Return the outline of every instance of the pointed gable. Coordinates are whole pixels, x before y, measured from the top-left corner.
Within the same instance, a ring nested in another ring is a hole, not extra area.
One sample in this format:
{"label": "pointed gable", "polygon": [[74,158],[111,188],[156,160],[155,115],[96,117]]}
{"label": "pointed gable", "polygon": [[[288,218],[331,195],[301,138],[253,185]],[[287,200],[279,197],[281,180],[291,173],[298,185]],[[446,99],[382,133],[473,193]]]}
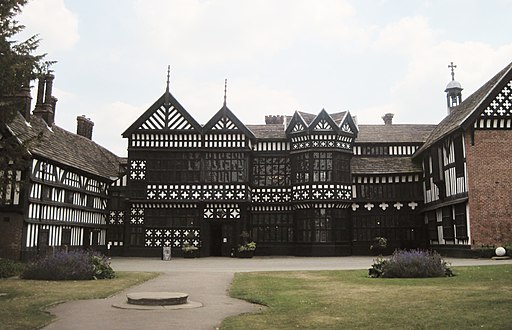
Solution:
{"label": "pointed gable", "polygon": [[305,122],[305,121],[301,115],[297,110],[292,117],[286,129],[286,134],[302,132],[306,131],[306,130],[308,126]]}
{"label": "pointed gable", "polygon": [[331,117],[325,110],[326,109],[322,109],[320,112],[311,123],[310,125],[310,129],[314,131],[320,131],[324,132],[328,131],[332,132],[337,133],[338,129],[338,127],[334,121]]}
{"label": "pointed gable", "polygon": [[225,133],[230,131],[238,133],[242,133],[248,137],[254,139],[255,137],[253,133],[232,113],[226,105],[224,105],[204,126],[203,128],[205,132],[210,131],[216,131]]}
{"label": "pointed gable", "polygon": [[356,135],[358,134],[358,129],[353,118],[350,113],[351,112],[345,112],[341,120],[339,125],[341,132],[343,132]]}
{"label": "pointed gable", "polygon": [[128,137],[133,133],[139,131],[155,131],[178,130],[195,130],[200,131],[201,127],[197,122],[167,90],[154,104],[150,107],[123,133],[123,137]]}

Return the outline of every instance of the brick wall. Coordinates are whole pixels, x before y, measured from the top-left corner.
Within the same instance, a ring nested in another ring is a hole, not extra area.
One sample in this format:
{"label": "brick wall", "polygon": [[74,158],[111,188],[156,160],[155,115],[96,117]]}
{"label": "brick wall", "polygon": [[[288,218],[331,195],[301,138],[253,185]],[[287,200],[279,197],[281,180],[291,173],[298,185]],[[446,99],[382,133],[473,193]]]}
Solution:
{"label": "brick wall", "polygon": [[473,248],[478,248],[482,246],[500,246],[512,242],[512,130],[475,130],[474,144],[472,147],[469,131],[465,135],[465,143],[468,177],[469,199],[468,203],[470,220],[471,242]]}
{"label": "brick wall", "polygon": [[23,218],[19,213],[14,213],[0,212],[0,258],[7,258],[17,260],[21,259],[21,251],[23,242],[22,238]]}

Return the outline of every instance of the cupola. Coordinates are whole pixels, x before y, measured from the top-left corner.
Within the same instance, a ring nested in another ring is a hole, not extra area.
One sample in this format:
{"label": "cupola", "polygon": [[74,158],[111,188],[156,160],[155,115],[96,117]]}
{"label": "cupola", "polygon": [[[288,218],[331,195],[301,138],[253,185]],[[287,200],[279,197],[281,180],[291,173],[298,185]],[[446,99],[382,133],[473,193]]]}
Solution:
{"label": "cupola", "polygon": [[452,80],[448,84],[445,90],[447,97],[447,104],[448,114],[450,114],[453,108],[459,105],[462,101],[462,96],[461,92],[463,89],[460,83],[454,79],[454,70],[457,66],[451,62],[448,66],[451,70]]}

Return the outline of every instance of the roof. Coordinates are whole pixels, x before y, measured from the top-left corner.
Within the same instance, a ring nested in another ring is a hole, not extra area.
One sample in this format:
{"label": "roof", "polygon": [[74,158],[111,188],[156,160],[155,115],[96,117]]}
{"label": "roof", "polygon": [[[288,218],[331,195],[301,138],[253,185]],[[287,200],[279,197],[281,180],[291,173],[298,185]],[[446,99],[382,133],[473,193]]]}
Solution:
{"label": "roof", "polygon": [[358,136],[355,143],[377,143],[381,142],[386,143],[415,143],[413,142],[423,143],[434,129],[437,125],[421,124],[394,124],[390,125],[358,125],[359,131]]}
{"label": "roof", "polygon": [[387,174],[408,173],[421,172],[422,170],[421,164],[414,163],[411,157],[360,157],[354,156],[351,162],[352,174]]}
{"label": "roof", "polygon": [[512,62],[466,99],[457,106],[453,108],[449,115],[444,118],[436,127],[425,142],[425,144],[414,154],[417,156],[437,142],[460,128],[466,128],[477,118],[473,117],[480,114],[483,110],[480,106],[486,99],[490,97],[490,93],[504,78],[512,70]]}
{"label": "roof", "polygon": [[12,122],[8,126],[15,135],[23,142],[28,141],[42,133],[42,138],[31,146],[29,146],[29,150],[33,155],[41,157],[103,178],[112,179],[118,176],[119,170],[120,158],[105,148],[86,138],[63,129],[54,124],[50,129],[44,120],[37,116],[32,115],[30,119],[30,126],[19,113]]}
{"label": "roof", "polygon": [[445,92],[449,90],[450,89],[458,89],[462,90],[463,89],[461,85],[458,81],[452,80],[447,85]]}
{"label": "roof", "polygon": [[316,118],[317,115],[300,111],[297,111],[301,116],[304,120],[307,125],[310,125],[312,121]]}
{"label": "roof", "polygon": [[339,125],[337,126],[341,125],[342,122],[347,112],[348,111],[342,111],[344,112],[340,112],[331,114],[330,115],[334,121]]}
{"label": "roof", "polygon": [[253,132],[253,133],[257,139],[288,139],[285,133],[284,124],[266,124],[264,125],[247,125],[248,129]]}

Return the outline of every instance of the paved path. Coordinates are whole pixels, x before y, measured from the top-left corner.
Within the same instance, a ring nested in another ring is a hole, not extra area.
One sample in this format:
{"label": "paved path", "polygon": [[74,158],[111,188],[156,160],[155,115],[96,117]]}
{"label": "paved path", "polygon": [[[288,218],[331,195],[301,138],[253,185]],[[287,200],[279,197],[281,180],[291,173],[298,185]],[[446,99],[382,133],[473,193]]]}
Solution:
{"label": "paved path", "polygon": [[[309,270],[368,269],[373,261],[373,257],[256,257],[252,259],[221,258],[210,257],[197,259],[185,259],[179,258],[167,261],[151,258],[112,258],[112,266],[117,271],[154,271],[164,273],[157,278],[139,285],[108,299],[73,301],[54,306],[48,310],[57,316],[58,320],[44,329],[145,329],[215,329],[225,317],[243,313],[259,311],[260,307],[240,300],[228,297],[227,292],[235,272],[269,271],[282,270]],[[113,308],[112,304],[118,304],[125,301],[127,292],[140,292],[143,291],[175,291],[189,293],[189,300],[201,302],[203,307],[195,309],[171,310],[126,310]],[[496,261],[488,259],[446,259],[454,266],[490,265],[499,264],[512,264],[512,259]]]}

